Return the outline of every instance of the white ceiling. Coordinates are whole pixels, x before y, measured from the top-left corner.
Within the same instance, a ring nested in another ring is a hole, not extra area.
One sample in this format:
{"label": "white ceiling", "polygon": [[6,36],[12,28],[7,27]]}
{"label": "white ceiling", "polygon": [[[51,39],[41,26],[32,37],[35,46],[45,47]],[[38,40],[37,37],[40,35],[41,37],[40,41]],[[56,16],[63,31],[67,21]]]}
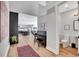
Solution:
{"label": "white ceiling", "polygon": [[[10,11],[21,13],[27,14],[35,16],[41,16],[47,14],[47,10],[49,9],[57,3],[62,3],[59,1],[9,1],[10,9]],[[64,3],[59,6],[59,11],[61,12],[65,12],[75,8],[77,8],[77,2],[75,1],[76,2],[72,1],[71,1]],[[62,2],[63,2],[63,1],[62,0]]]}
{"label": "white ceiling", "polygon": [[9,1],[10,9],[10,11],[21,13],[23,13],[35,16],[41,16],[46,14],[48,12],[46,10],[50,8],[55,4],[60,1]]}
{"label": "white ceiling", "polygon": [[10,9],[10,11],[16,12],[23,13],[36,16],[39,14],[39,6],[41,6],[45,7],[46,5],[46,1],[9,1]]}
{"label": "white ceiling", "polygon": [[59,6],[59,10],[61,13],[69,11],[78,7],[77,1],[69,1],[64,3]]}

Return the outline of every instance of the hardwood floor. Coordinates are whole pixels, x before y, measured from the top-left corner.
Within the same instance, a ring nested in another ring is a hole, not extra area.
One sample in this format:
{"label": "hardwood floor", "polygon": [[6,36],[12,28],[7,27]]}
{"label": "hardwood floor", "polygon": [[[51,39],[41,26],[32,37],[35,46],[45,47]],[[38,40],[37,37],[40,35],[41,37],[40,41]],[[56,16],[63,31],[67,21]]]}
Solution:
{"label": "hardwood floor", "polygon": [[34,44],[34,40],[33,39],[34,37],[32,35],[28,36],[22,36],[20,33],[19,38],[19,44],[11,45],[7,56],[10,57],[18,57],[17,48],[18,47],[25,45],[29,45],[42,57],[54,57],[57,56],[53,53],[49,51],[45,48],[41,47],[37,47],[37,44]]}
{"label": "hardwood floor", "polygon": [[[36,44],[34,44],[34,37],[32,35],[28,36],[24,36],[20,34],[19,35],[19,44],[11,45],[7,56],[10,57],[18,57],[17,48],[17,47],[25,45],[29,45],[42,57],[56,57],[58,55],[56,55],[45,48],[41,47],[38,47],[36,42]],[[68,47],[70,48],[64,48],[60,47],[60,49],[58,57],[73,57],[77,56],[77,49],[72,48]]]}
{"label": "hardwood floor", "polygon": [[66,57],[76,57],[78,53],[78,49],[76,48],[72,48],[70,47],[64,48],[60,46],[60,51],[59,52],[60,54],[59,55],[64,57],[68,56]]}

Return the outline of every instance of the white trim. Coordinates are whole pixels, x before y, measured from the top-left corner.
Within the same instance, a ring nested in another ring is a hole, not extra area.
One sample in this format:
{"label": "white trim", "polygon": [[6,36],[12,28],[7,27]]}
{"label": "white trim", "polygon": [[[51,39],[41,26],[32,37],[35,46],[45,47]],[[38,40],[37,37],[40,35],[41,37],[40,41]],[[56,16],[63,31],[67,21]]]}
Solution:
{"label": "white trim", "polygon": [[7,57],[8,52],[10,47],[10,45],[8,45],[8,46],[5,53],[4,57]]}
{"label": "white trim", "polygon": [[6,57],[8,53],[10,45],[9,44],[9,39],[7,38],[3,40],[2,40],[0,44],[1,50],[0,48],[0,52],[3,54],[0,54],[1,57]]}
{"label": "white trim", "polygon": [[57,56],[57,52],[53,49],[49,47],[46,47],[48,50],[56,54]]}
{"label": "white trim", "polygon": [[7,1],[5,1],[5,4],[8,10],[9,10],[9,2]]}

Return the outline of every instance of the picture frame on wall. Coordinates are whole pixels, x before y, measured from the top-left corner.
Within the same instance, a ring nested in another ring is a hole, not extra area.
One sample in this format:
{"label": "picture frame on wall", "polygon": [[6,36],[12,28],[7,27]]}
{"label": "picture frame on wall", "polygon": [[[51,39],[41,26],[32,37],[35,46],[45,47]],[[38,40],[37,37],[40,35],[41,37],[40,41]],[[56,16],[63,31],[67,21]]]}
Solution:
{"label": "picture frame on wall", "polygon": [[45,23],[42,23],[42,26],[45,30]]}
{"label": "picture frame on wall", "polygon": [[43,30],[47,29],[46,28],[46,24],[45,23],[41,23],[40,25]]}
{"label": "picture frame on wall", "polygon": [[68,24],[64,25],[64,30],[70,30],[70,25],[66,25]]}

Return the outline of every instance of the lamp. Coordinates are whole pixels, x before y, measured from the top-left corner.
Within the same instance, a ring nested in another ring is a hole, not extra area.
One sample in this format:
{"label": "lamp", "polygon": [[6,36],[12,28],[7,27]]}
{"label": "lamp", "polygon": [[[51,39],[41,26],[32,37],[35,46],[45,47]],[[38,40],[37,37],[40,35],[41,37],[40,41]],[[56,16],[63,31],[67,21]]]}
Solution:
{"label": "lamp", "polygon": [[74,14],[74,16],[78,16],[79,15],[78,11],[75,11]]}
{"label": "lamp", "polygon": [[78,22],[79,20],[79,0],[78,3],[78,8],[77,12],[74,13],[74,16],[78,16]]}

